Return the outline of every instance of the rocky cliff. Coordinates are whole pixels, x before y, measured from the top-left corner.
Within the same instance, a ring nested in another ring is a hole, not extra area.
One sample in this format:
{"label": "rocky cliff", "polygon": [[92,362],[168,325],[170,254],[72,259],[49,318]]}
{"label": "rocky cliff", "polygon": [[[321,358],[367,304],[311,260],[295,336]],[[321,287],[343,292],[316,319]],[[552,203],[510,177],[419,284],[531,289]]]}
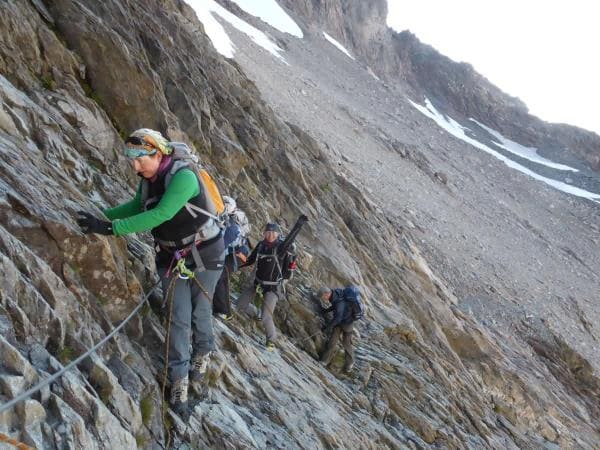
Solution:
{"label": "rocky cliff", "polygon": [[[226,191],[234,195],[253,221],[255,241],[259,225],[270,217],[288,225],[303,211],[312,221],[300,237],[300,274],[291,283],[288,299],[277,307],[277,324],[284,334],[277,353],[265,353],[257,325],[238,317],[231,323],[214,322],[219,348],[208,371],[204,395],[194,400],[192,417],[186,422],[171,414],[161,415],[163,323],[159,312],[147,307],[110,343],[63,378],[0,416],[0,432],[38,448],[162,448],[169,433],[176,448],[592,448],[600,440],[598,399],[600,387],[591,365],[557,335],[535,340],[535,346],[485,328],[457,307],[458,300],[422,255],[407,217],[390,217],[323,146],[298,125],[275,113],[238,63],[218,56],[191,8],[181,1],[10,0],[0,3],[0,227],[0,262],[3,275],[0,287],[0,392],[3,403],[54,372],[97,342],[128,314],[155,280],[151,249],[147,235],[122,239],[82,235],[74,223],[74,211],[114,205],[132,195],[136,180],[121,152],[122,138],[131,130],[144,126],[160,129],[172,139],[189,142],[208,165]],[[339,373],[339,358],[330,372],[315,362],[323,343],[310,289],[322,283],[363,285],[368,309],[367,320],[359,326],[358,369],[351,377]]]}

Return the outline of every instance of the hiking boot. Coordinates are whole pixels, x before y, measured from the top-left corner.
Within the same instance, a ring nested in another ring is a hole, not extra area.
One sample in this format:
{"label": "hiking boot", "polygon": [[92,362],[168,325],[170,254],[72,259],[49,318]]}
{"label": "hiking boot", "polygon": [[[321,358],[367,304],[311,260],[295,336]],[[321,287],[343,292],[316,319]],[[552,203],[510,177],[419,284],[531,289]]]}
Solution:
{"label": "hiking boot", "polygon": [[231,314],[220,314],[221,319],[226,322],[232,320],[233,318],[233,314],[229,313]]}
{"label": "hiking boot", "polygon": [[274,342],[267,339],[265,345],[266,349],[269,351],[273,351],[277,348],[276,347]]}
{"label": "hiking boot", "polygon": [[212,351],[211,353],[210,351],[203,355],[197,355],[192,358],[191,363],[191,378],[192,382],[198,382],[202,380],[209,364]]}
{"label": "hiking boot", "polygon": [[189,381],[188,376],[184,377],[179,379],[172,383],[171,387],[170,400],[169,404],[171,408],[177,414],[185,418],[188,410],[188,393]]}
{"label": "hiking boot", "polygon": [[354,362],[352,362],[348,364],[345,364],[343,370],[344,372],[349,373],[353,370],[354,366]]}

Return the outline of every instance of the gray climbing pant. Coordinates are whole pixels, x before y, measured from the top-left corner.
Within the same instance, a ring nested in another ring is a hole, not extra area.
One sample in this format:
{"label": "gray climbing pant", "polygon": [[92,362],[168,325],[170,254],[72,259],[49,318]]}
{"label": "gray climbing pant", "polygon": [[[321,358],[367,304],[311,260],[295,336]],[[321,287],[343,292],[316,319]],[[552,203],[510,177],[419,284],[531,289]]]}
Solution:
{"label": "gray climbing pant", "polygon": [[[275,341],[277,334],[273,318],[275,307],[281,293],[281,288],[279,287],[276,292],[270,291],[265,292],[261,310],[261,321],[268,341]],[[254,298],[256,294],[256,288],[253,282],[245,288],[238,299],[237,308],[240,311],[254,318],[258,317],[258,310],[253,303]]]}
{"label": "gray climbing pant", "polygon": [[[170,278],[166,276],[167,269],[160,269],[159,274],[161,278],[164,296],[167,295],[168,288],[173,277],[177,277],[173,293],[172,316],[170,334],[169,357],[168,366],[169,378],[172,382],[186,376],[190,369],[190,359],[196,355],[203,355],[215,349],[212,319],[212,299],[216,284],[221,275],[222,269],[215,270],[195,271],[195,276],[206,292],[208,296],[200,289],[197,282],[191,279],[179,279],[177,272],[171,274]],[[193,341],[193,347],[190,341],[191,336]]]}
{"label": "gray climbing pant", "polygon": [[345,367],[349,367],[354,361],[354,352],[352,339],[353,333],[353,324],[336,326],[333,330],[325,351],[321,359],[325,364],[329,364],[335,352],[341,334],[343,334],[342,340],[342,344],[345,351]]}

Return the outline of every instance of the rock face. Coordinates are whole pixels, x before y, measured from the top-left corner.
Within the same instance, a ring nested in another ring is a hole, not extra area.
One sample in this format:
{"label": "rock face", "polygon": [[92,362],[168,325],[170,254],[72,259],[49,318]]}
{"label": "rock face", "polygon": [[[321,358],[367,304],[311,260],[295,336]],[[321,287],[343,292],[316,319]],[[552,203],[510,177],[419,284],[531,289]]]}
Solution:
{"label": "rock face", "polygon": [[[233,194],[257,227],[268,218],[290,223],[302,212],[312,219],[299,240],[301,271],[291,284],[287,300],[278,305],[276,321],[283,334],[278,352],[265,353],[257,325],[240,317],[231,323],[214,322],[219,350],[210,365],[203,396],[192,401],[193,413],[187,424],[170,414],[168,424],[170,440],[179,448],[570,448],[592,448],[600,439],[598,402],[600,386],[588,362],[565,343],[551,338],[526,345],[491,333],[455,306],[459,302],[422,255],[406,223],[388,217],[307,132],[275,115],[237,63],[216,54],[191,8],[181,1],[9,0],[0,5],[0,264],[3,276],[0,280],[0,399],[4,402],[56,371],[104,337],[139,302],[142,292],[154,283],[151,250],[145,235],[121,239],[82,235],[74,223],[74,212],[117,204],[133,194],[136,180],[120,150],[126,132],[143,126],[161,129],[173,140],[185,140],[201,155],[226,191]],[[163,325],[159,316],[146,308],[111,343],[48,388],[0,416],[0,432],[39,448],[161,448],[168,439],[161,411]],[[359,325],[358,367],[353,377],[340,374],[341,354],[337,355],[331,372],[315,361],[324,343],[310,287],[350,282],[363,286],[369,319]]]}

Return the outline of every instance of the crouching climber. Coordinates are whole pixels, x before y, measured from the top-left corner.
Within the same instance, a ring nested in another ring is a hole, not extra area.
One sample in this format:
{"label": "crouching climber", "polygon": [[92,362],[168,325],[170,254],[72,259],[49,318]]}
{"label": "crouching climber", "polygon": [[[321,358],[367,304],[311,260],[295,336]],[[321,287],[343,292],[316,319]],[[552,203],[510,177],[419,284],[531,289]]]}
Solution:
{"label": "crouching climber", "polygon": [[[208,364],[211,352],[215,347],[212,324],[211,301],[215,287],[223,267],[225,252],[221,230],[217,223],[214,187],[196,167],[196,159],[185,144],[169,142],[158,132],[150,129],[139,129],[126,139],[124,152],[141,180],[134,198],[126,203],[102,211],[109,221],[95,217],[84,211],[79,212],[78,224],[84,232],[118,236],[150,230],[154,238],[157,251],[156,262],[170,318],[170,335],[168,353],[168,372],[171,383],[170,404],[177,414],[187,414],[188,389],[190,377],[193,383],[201,381]],[[190,333],[193,337],[193,345],[190,345]]]}
{"label": "crouching climber", "polygon": [[364,315],[364,309],[360,297],[360,293],[357,287],[353,286],[349,286],[345,288],[338,288],[332,289],[328,287],[321,287],[317,293],[317,297],[324,302],[331,305],[329,308],[324,309],[323,313],[328,313],[333,312],[333,318],[326,326],[324,331],[330,336],[323,354],[321,360],[325,366],[329,365],[334,354],[341,334],[342,336],[342,344],[345,351],[345,362],[343,370],[348,373],[353,369],[354,363],[354,352],[352,339],[354,328],[354,321],[361,319]]}
{"label": "crouching climber", "polygon": [[237,308],[241,311],[254,317],[258,317],[258,310],[252,302],[258,292],[262,292],[263,298],[261,310],[262,314],[261,319],[266,335],[265,347],[269,350],[275,349],[276,332],[273,317],[276,304],[283,294],[283,284],[285,280],[290,278],[292,272],[295,267],[295,256],[292,251],[292,245],[301,228],[308,220],[305,215],[301,215],[287,237],[283,239],[280,235],[280,230],[278,225],[274,223],[267,223],[264,230],[263,240],[258,243],[248,258],[247,262],[240,267],[255,266],[251,282],[243,291],[239,298]]}

